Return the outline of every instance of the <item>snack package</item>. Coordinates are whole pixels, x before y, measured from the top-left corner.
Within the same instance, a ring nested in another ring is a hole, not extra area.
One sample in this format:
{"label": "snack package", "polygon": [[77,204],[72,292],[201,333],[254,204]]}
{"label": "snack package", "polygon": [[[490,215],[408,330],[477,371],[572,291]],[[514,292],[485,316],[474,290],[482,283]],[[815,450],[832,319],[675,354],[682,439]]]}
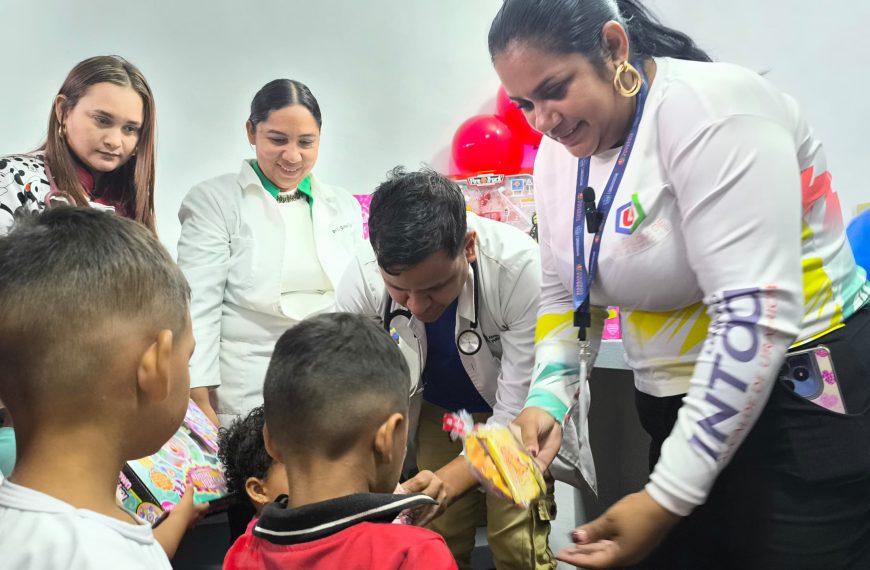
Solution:
{"label": "snack package", "polygon": [[546,484],[538,467],[508,427],[495,425],[473,424],[472,416],[463,409],[454,414],[445,414],[443,430],[450,432],[452,439],[462,438],[466,458],[473,473],[485,488],[494,494],[525,508],[546,491]]}
{"label": "snack package", "polygon": [[[173,437],[156,453],[151,456],[127,462],[119,476],[118,497],[123,508],[153,524],[167,511],[180,501],[188,479],[194,486],[194,503],[213,502],[227,497],[227,488],[222,465],[217,456],[217,428],[191,399],[183,424]],[[221,503],[210,505],[209,514],[220,511]]]}

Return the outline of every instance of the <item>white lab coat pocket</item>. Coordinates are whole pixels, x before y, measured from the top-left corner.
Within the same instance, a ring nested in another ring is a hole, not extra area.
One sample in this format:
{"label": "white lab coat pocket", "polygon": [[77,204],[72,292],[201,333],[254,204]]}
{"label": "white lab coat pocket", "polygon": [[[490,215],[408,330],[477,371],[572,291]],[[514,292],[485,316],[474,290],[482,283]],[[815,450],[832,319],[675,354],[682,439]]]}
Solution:
{"label": "white lab coat pocket", "polygon": [[230,236],[230,261],[226,287],[229,289],[248,289],[254,284],[254,276],[257,271],[255,251],[256,243],[254,239],[249,237],[235,236]]}

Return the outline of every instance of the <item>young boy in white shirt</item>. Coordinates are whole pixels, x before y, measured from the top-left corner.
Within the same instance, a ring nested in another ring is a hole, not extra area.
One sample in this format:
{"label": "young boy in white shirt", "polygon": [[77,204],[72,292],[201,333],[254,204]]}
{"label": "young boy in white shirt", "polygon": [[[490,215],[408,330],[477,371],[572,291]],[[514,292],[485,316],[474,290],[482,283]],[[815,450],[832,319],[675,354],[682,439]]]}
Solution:
{"label": "young boy in white shirt", "polygon": [[119,509],[115,497],[118,474],[126,460],[151,455],[174,434],[186,412],[189,387],[188,360],[194,347],[188,308],[189,289],[183,275],[155,237],[137,223],[94,209],[62,208],[52,209],[32,220],[23,221],[0,242],[0,358],[0,397],[15,419],[17,459],[13,472],[0,486],[0,549],[3,567],[33,569],[170,568],[169,560],[149,527]]}

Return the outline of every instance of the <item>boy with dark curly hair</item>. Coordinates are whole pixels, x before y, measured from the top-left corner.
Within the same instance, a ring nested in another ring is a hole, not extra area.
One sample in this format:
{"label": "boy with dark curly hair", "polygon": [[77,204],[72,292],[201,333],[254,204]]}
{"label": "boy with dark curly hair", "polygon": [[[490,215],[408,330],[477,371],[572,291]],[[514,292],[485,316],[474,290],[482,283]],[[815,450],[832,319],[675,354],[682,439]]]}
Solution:
{"label": "boy with dark curly hair", "polygon": [[259,406],[251,410],[248,415],[234,420],[228,428],[221,428],[219,434],[219,456],[224,466],[228,490],[237,496],[238,502],[231,507],[230,526],[231,539],[233,540],[243,533],[252,517],[259,516],[264,506],[274,501],[281,495],[288,494],[288,487],[286,471],[283,465],[268,455],[263,439],[264,413],[263,407]]}

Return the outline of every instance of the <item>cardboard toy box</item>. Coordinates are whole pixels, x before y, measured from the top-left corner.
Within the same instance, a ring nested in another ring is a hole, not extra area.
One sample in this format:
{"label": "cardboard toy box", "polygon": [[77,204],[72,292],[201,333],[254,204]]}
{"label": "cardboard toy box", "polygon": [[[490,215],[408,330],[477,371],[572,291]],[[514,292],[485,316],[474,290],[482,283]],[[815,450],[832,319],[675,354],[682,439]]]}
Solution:
{"label": "cardboard toy box", "polygon": [[188,477],[194,488],[194,503],[210,502],[209,515],[219,511],[226,505],[227,491],[223,468],[217,456],[218,444],[218,430],[191,399],[182,425],[176,433],[158,452],[151,456],[127,462],[119,477],[118,495],[123,508],[153,524],[166,512],[181,500]]}

